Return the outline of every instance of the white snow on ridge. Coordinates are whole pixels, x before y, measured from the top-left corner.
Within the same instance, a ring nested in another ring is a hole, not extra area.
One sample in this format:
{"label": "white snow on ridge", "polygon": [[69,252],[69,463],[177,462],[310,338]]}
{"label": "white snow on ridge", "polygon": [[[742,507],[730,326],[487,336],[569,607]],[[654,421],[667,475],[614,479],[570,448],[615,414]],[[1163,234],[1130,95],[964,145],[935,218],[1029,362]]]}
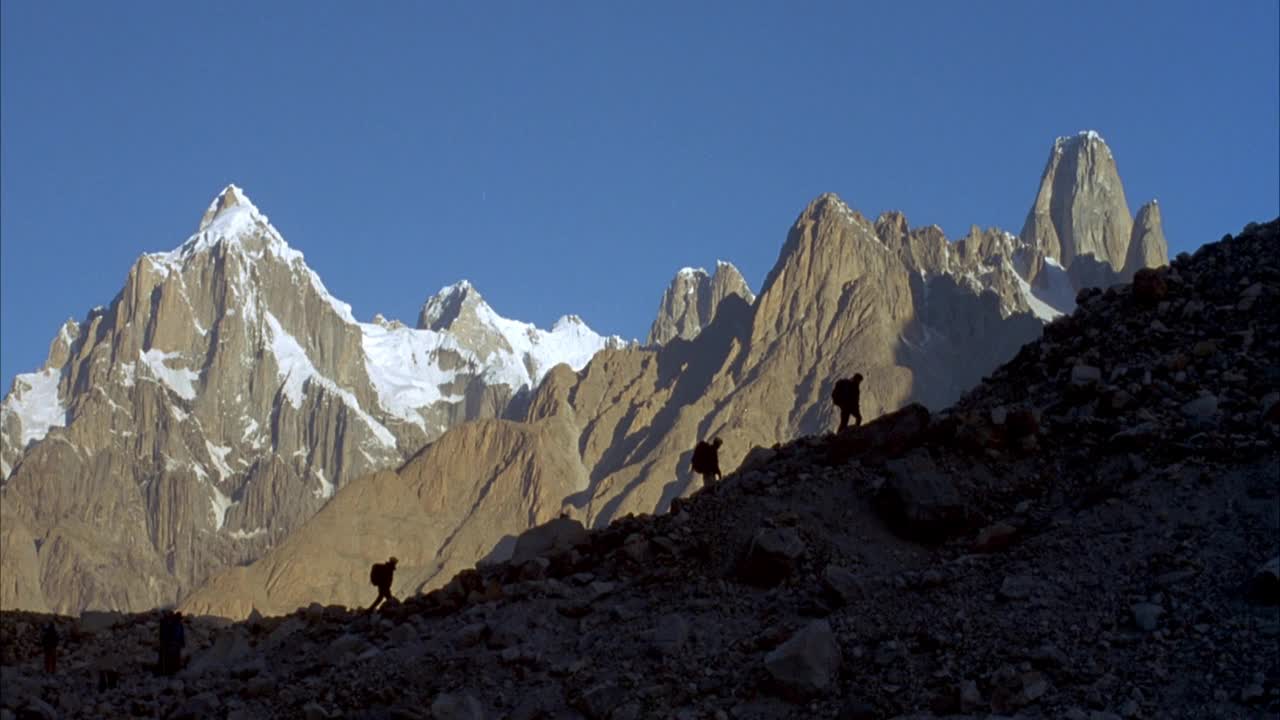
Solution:
{"label": "white snow on ridge", "polygon": [[279,374],[284,380],[284,393],[293,407],[301,408],[304,387],[308,381],[314,382],[339,396],[349,408],[357,414],[371,430],[379,443],[394,449],[397,445],[395,437],[389,430],[364,410],[354,395],[318,372],[301,346],[280,324],[271,312],[265,312],[264,317],[272,336],[270,348],[276,358]]}
{"label": "white snow on ridge", "polygon": [[[192,257],[208,251],[224,240],[231,247],[239,249],[253,260],[260,260],[267,254],[282,260],[295,272],[304,273],[314,289],[346,323],[356,323],[349,304],[341,301],[331,295],[317,274],[306,265],[303,253],[289,246],[280,233],[271,225],[267,216],[258,210],[239,187],[233,184],[224,189],[212,202],[206,214],[212,214],[193,235],[175,250],[149,254],[145,256],[163,270],[180,272],[185,262]],[[264,251],[249,250],[242,241],[257,237],[261,237]],[[225,197],[228,205],[219,209]]]}
{"label": "white snow on ridge", "polygon": [[193,384],[199,377],[198,373],[185,368],[173,369],[166,364],[167,359],[181,358],[181,353],[173,352],[167,353],[153,348],[145,352],[140,352],[140,357],[142,361],[161,382],[185,400],[193,400],[196,396],[196,391]]}
{"label": "white snow on ridge", "polygon": [[495,331],[504,339],[514,352],[498,351],[483,359],[487,367],[485,377],[488,381],[505,384],[517,389],[524,385],[535,387],[552,367],[560,363],[567,363],[575,371],[580,370],[598,352],[612,343],[621,343],[620,338],[606,338],[599,335],[574,316],[566,316],[557,321],[550,331],[542,331],[532,324],[508,319],[498,315],[487,303],[479,302],[476,311],[481,323]]}
{"label": "white snow on ridge", "polygon": [[313,496],[317,498],[326,500],[333,497],[335,490],[335,485],[324,476],[323,468],[316,467],[311,470],[316,476],[320,483],[320,487],[313,491]]}
{"label": "white snow on ridge", "polygon": [[61,371],[52,367],[38,372],[16,375],[12,391],[5,399],[0,415],[0,424],[7,424],[10,415],[16,415],[20,423],[21,430],[20,441],[22,449],[31,442],[43,439],[51,428],[65,426],[67,411],[58,395],[58,387]]}
{"label": "white snow on ridge", "polygon": [[229,476],[234,474],[226,461],[226,456],[231,452],[231,448],[223,446],[216,446],[206,440],[205,442],[206,448],[210,454],[215,469],[218,473],[221,480],[225,480]]}
{"label": "white snow on ridge", "polygon": [[1049,322],[1064,313],[1057,310],[1040,299],[1033,291],[1030,285],[1021,276],[1014,272],[1014,276],[1019,287],[1020,291],[1034,315],[1038,318],[1045,322]]}
{"label": "white snow on ridge", "polygon": [[425,422],[416,409],[441,400],[454,402],[462,400],[461,396],[443,396],[439,387],[456,379],[457,370],[441,370],[434,356],[439,349],[452,350],[466,358],[471,358],[471,353],[459,347],[453,337],[446,332],[413,329],[406,327],[391,329],[372,323],[360,323],[367,372],[378,394],[380,403],[387,412],[425,428]]}
{"label": "white snow on ridge", "polygon": [[211,509],[214,514],[215,531],[221,530],[225,523],[226,515],[230,508],[236,504],[213,483],[209,482],[208,485],[212,493],[211,500]]}
{"label": "white snow on ridge", "polygon": [[1065,268],[1053,258],[1045,258],[1044,265],[1038,277],[1041,287],[1033,289],[1038,298],[1061,314],[1068,314],[1074,311],[1076,307],[1075,297],[1077,293],[1073,286]]}

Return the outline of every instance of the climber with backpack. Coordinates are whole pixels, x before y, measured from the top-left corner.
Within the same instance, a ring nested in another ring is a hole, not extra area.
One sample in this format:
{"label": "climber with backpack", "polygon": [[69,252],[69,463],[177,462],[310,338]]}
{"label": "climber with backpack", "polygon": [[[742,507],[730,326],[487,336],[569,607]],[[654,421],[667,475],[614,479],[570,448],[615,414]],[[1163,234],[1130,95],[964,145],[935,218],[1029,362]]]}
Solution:
{"label": "climber with backpack", "polygon": [[834,404],[840,411],[840,423],[838,432],[844,431],[847,427],[851,414],[855,421],[855,427],[862,425],[862,416],[860,410],[860,388],[863,378],[862,373],[855,373],[852,378],[840,379],[835,383],[831,396]]}
{"label": "climber with backpack", "polygon": [[704,480],[704,485],[710,485],[713,480],[719,480],[721,476],[718,458],[718,451],[722,444],[721,439],[716,438],[710,443],[699,441],[693,451],[691,462],[692,470],[702,475]]}
{"label": "climber with backpack", "polygon": [[370,576],[370,583],[378,588],[378,596],[368,610],[372,612],[385,599],[395,599],[391,592],[397,562],[397,558],[392,557],[385,563],[376,563],[372,565]]}

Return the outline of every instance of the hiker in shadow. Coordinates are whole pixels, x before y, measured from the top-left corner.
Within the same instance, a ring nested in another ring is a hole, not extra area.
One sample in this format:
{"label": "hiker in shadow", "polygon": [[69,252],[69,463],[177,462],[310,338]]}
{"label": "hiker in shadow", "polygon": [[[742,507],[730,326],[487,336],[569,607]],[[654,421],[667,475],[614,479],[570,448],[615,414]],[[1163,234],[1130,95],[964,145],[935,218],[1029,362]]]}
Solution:
{"label": "hiker in shadow", "polygon": [[41,644],[44,654],[44,666],[45,672],[51,674],[56,672],[57,654],[60,637],[53,622],[49,621],[43,627],[41,633]]}
{"label": "hiker in shadow", "polygon": [[710,485],[713,481],[721,479],[721,472],[719,466],[718,451],[722,444],[722,439],[716,438],[710,443],[699,441],[692,452],[691,465],[694,472],[703,475],[704,485]]}
{"label": "hiker in shadow", "polygon": [[861,373],[855,373],[852,377],[837,380],[832,391],[832,401],[840,411],[841,416],[838,432],[842,432],[847,428],[850,417],[854,418],[856,428],[862,424],[862,418],[860,410],[860,388],[863,377]]}
{"label": "hiker in shadow", "polygon": [[182,649],[185,645],[185,631],[182,616],[180,612],[166,610],[161,617],[159,624],[159,673],[164,676],[171,676],[177,673],[180,667]]}
{"label": "hiker in shadow", "polygon": [[395,600],[391,592],[397,562],[397,558],[392,557],[385,563],[375,563],[370,570],[370,583],[378,588],[378,594],[374,602],[369,608],[369,612],[373,612],[384,600]]}

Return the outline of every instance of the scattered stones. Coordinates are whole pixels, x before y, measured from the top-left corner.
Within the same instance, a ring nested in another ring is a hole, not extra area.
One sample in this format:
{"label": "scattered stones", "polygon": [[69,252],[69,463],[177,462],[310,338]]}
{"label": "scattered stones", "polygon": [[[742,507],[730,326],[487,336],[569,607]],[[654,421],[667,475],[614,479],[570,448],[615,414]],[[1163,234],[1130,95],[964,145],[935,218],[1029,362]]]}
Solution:
{"label": "scattered stones", "polygon": [[1134,605],[1131,609],[1135,625],[1142,630],[1149,632],[1157,630],[1159,617],[1164,613],[1164,609],[1160,606],[1152,603],[1140,603]]}
{"label": "scattered stones", "polygon": [[864,598],[864,589],[863,584],[855,574],[844,568],[837,565],[831,564],[826,567],[823,572],[823,579],[824,587],[842,604],[853,604]]}
{"label": "scattered stones", "polygon": [[654,647],[658,653],[669,656],[678,654],[684,647],[689,637],[689,624],[681,614],[668,614],[659,619],[655,630]]}
{"label": "scattered stones", "polygon": [[791,575],[805,550],[805,545],[795,528],[777,528],[768,527],[757,530],[745,552],[739,568],[739,576],[746,582],[766,587],[776,585]]}
{"label": "scattered stones", "polygon": [[980,531],[973,544],[973,552],[986,553],[999,551],[1009,546],[1016,538],[1017,530],[1014,526],[1004,523],[997,523],[987,527]]}
{"label": "scattered stones", "polygon": [[953,480],[938,469],[926,455],[914,454],[907,458],[889,463],[890,474],[880,492],[877,503],[887,522],[905,537],[926,542],[938,542],[962,534],[967,528],[967,512],[965,504]]}
{"label": "scattered stones", "polygon": [[483,705],[469,693],[444,693],[437,697],[431,704],[431,711],[433,720],[484,720],[486,716]]}
{"label": "scattered stones", "polygon": [[1168,295],[1168,285],[1159,270],[1150,268],[1141,268],[1133,275],[1133,297],[1136,302],[1147,307],[1154,307]]}
{"label": "scattered stones", "polygon": [[1072,368],[1071,379],[1072,383],[1078,385],[1095,384],[1100,382],[1102,378],[1102,374],[1100,369],[1094,366],[1086,365],[1077,365]]}
{"label": "scattered stones", "polygon": [[772,678],[786,691],[802,696],[809,695],[827,690],[833,683],[841,663],[841,650],[828,622],[824,620],[816,620],[807,625],[789,640],[768,654],[765,659],[765,667]]}
{"label": "scattered stones", "polygon": [[1005,577],[1001,585],[999,591],[1000,596],[1007,600],[1022,600],[1030,597],[1040,583],[1036,578],[1026,575],[1013,575]]}
{"label": "scattered stones", "polygon": [[1250,597],[1253,602],[1266,605],[1280,605],[1280,556],[1275,556],[1260,566],[1256,571],[1251,581]]}
{"label": "scattered stones", "polygon": [[1211,418],[1218,413],[1218,398],[1212,394],[1205,393],[1195,399],[1184,404],[1181,409],[1183,414],[1191,418],[1201,420]]}

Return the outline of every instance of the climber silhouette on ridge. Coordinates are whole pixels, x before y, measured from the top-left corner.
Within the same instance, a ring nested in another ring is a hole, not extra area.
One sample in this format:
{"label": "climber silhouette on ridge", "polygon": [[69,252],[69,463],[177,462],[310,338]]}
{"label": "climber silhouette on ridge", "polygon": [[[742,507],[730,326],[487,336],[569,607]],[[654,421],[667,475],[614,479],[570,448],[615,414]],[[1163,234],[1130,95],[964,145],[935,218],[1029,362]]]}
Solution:
{"label": "climber silhouette on ridge", "polygon": [[850,415],[855,419],[855,427],[862,425],[862,418],[860,410],[860,387],[863,377],[861,373],[856,373],[850,378],[837,380],[832,391],[832,402],[840,409],[841,417],[838,432],[842,432],[847,428]]}
{"label": "climber silhouette on ridge", "polygon": [[391,556],[386,563],[373,563],[370,574],[370,583],[378,588],[378,595],[368,611],[373,612],[385,599],[395,599],[391,592],[397,562],[397,558]]}
{"label": "climber silhouette on ridge", "polygon": [[693,451],[691,462],[693,471],[702,475],[704,480],[704,484],[708,485],[721,478],[721,472],[719,466],[718,451],[722,444],[721,439],[717,437],[710,443],[699,441]]}

